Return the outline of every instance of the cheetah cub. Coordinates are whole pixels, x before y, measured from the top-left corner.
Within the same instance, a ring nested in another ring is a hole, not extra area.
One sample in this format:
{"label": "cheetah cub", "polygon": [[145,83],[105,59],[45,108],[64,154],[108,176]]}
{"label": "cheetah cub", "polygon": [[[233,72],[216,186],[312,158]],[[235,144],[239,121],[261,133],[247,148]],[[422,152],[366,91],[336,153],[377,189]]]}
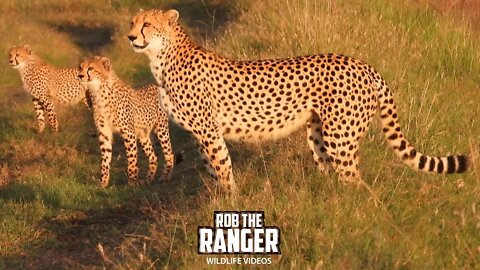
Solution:
{"label": "cheetah cub", "polygon": [[138,178],[137,155],[137,137],[149,161],[149,171],[147,177],[147,183],[153,182],[157,167],[157,159],[150,138],[150,132],[154,131],[161,144],[166,163],[161,179],[169,180],[174,163],[174,155],[170,141],[167,115],[160,107],[158,86],[148,85],[136,90],[128,86],[117,77],[108,58],[97,56],[83,61],[80,65],[78,77],[83,84],[87,86],[92,99],[94,120],[98,133],[102,158],[101,173],[101,186],[106,187],[109,183],[109,174],[112,152],[113,132],[119,132],[124,141],[128,163],[128,185],[135,186],[141,184]]}
{"label": "cheetah cub", "polygon": [[78,81],[78,70],[75,68],[58,68],[46,63],[39,57],[32,52],[29,44],[24,46],[12,47],[9,53],[9,61],[12,67],[19,71],[25,90],[31,94],[37,118],[39,133],[43,133],[45,126],[45,122],[44,113],[46,113],[51,127],[56,133],[58,130],[58,121],[56,115],[54,101],[69,104],[76,104],[83,100],[87,107],[90,107],[89,103],[88,94],[85,87]]}

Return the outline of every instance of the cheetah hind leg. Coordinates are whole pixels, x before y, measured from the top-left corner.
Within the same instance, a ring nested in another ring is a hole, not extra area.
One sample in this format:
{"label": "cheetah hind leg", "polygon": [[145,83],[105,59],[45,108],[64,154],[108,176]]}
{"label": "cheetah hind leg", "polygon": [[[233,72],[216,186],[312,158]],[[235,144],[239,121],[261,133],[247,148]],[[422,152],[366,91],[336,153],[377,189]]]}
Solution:
{"label": "cheetah hind leg", "polygon": [[322,125],[320,120],[317,114],[313,112],[311,119],[307,121],[306,130],[307,128],[307,142],[316,165],[318,166],[320,173],[327,174],[331,168],[330,163],[330,158],[326,152],[326,149],[324,143],[322,131]]}
{"label": "cheetah hind leg", "polygon": [[360,183],[361,177],[359,169],[359,154],[358,156],[359,141],[355,139],[342,138],[338,131],[329,131],[323,135],[326,152],[330,158],[332,166],[339,175],[340,181],[345,184],[352,183],[356,184]]}
{"label": "cheetah hind leg", "polygon": [[142,184],[140,180],[139,182],[138,175],[137,150],[136,136],[133,131],[127,132],[123,131],[121,133],[124,140],[124,144],[125,146],[128,165],[127,167],[128,179],[128,186],[138,186]]}
{"label": "cheetah hind leg", "polygon": [[[165,113],[161,118],[159,123],[154,129],[156,135],[160,143],[164,157],[165,161],[165,166],[163,170],[162,174],[159,181],[166,181],[170,180],[172,171],[176,160],[175,155],[172,148],[169,131],[168,119]],[[176,159],[179,163],[181,160],[181,155]]]}
{"label": "cheetah hind leg", "polygon": [[58,125],[58,121],[56,115],[54,103],[47,99],[43,103],[46,110],[49,121],[49,123],[54,132],[58,132],[59,128]]}
{"label": "cheetah hind leg", "polygon": [[157,158],[153,148],[153,146],[150,138],[147,134],[145,137],[139,138],[139,139],[141,146],[149,161],[149,168],[148,173],[146,179],[146,183],[149,184],[153,182],[157,168]]}

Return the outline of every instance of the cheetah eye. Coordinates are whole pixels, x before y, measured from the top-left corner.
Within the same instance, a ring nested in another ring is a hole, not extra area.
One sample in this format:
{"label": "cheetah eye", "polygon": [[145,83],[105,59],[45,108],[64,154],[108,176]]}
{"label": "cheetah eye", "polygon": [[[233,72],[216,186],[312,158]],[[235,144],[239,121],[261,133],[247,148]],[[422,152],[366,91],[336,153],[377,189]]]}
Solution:
{"label": "cheetah eye", "polygon": [[130,22],[130,26],[133,27],[134,26],[134,22],[132,22],[134,21]]}
{"label": "cheetah eye", "polygon": [[92,67],[88,67],[87,70],[87,72],[91,71],[93,68]]}
{"label": "cheetah eye", "polygon": [[143,25],[143,27],[149,27],[151,24],[147,22],[146,21]]}

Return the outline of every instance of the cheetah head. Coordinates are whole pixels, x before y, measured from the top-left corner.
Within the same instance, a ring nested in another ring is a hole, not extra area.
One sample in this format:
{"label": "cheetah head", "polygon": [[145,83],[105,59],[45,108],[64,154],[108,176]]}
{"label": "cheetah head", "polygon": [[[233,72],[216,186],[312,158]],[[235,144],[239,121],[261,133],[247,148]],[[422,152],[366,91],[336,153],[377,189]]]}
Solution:
{"label": "cheetah head", "polygon": [[82,83],[88,85],[92,86],[99,85],[107,79],[109,75],[112,68],[109,58],[96,56],[90,59],[86,59],[80,63],[78,77]]}
{"label": "cheetah head", "polygon": [[32,57],[33,54],[29,45],[22,45],[24,46],[20,46],[12,47],[9,52],[9,61],[13,68],[18,69],[22,69]]}
{"label": "cheetah head", "polygon": [[134,48],[135,52],[159,51],[168,46],[170,41],[174,35],[174,29],[177,25],[177,21],[179,17],[178,11],[173,9],[165,12],[153,9],[145,11],[141,10],[139,12],[133,19],[131,25],[131,29],[128,35],[129,40]]}

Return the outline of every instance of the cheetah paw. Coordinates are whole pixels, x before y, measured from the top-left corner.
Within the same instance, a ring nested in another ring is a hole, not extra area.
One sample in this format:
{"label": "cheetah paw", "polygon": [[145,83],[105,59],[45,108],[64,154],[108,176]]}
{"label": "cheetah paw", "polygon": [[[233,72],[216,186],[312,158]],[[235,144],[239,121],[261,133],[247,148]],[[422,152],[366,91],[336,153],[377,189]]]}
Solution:
{"label": "cheetah paw", "polygon": [[129,186],[132,187],[137,187],[139,186],[146,185],[146,181],[144,180],[129,180],[128,183]]}

